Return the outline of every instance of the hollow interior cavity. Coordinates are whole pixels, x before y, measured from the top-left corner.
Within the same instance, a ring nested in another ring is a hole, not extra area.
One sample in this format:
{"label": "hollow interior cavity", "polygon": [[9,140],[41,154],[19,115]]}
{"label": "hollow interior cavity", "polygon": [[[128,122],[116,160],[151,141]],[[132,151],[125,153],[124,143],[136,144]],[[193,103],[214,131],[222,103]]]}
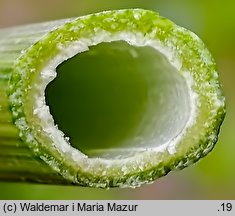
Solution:
{"label": "hollow interior cavity", "polygon": [[181,133],[189,118],[190,108],[189,101],[188,88],[184,79],[162,54],[152,47],[139,47],[130,45],[123,41],[115,41],[117,42],[103,43],[89,47],[89,51],[82,52],[61,64],[57,67],[57,77],[46,87],[46,103],[50,106],[50,111],[58,127],[69,138],[71,145],[91,157],[112,158],[124,158],[145,150],[156,149],[169,142]]}

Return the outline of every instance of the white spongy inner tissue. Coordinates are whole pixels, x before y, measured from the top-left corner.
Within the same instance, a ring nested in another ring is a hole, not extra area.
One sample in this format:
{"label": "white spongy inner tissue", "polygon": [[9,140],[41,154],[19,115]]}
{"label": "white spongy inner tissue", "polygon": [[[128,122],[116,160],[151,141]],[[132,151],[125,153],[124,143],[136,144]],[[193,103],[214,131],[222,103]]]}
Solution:
{"label": "white spongy inner tissue", "polygon": [[[75,162],[80,163],[86,159],[86,163],[92,162],[92,160],[99,160],[110,165],[110,160],[102,158],[88,158],[88,156],[84,154],[70,145],[69,138],[65,136],[63,132],[58,129],[57,125],[55,125],[53,118],[45,101],[45,91],[46,87],[52,80],[56,78],[56,69],[59,64],[68,59],[74,56],[79,53],[89,50],[89,46],[93,46],[103,42],[121,41],[125,41],[131,45],[138,46],[149,46],[154,48],[163,54],[176,69],[180,70],[182,65],[180,60],[176,56],[175,52],[162,45],[160,41],[146,37],[143,34],[139,33],[122,32],[117,34],[111,34],[102,30],[92,38],[81,38],[77,41],[70,42],[69,45],[58,44],[57,46],[59,53],[52,59],[49,62],[43,69],[40,74],[42,82],[40,84],[40,90],[36,98],[34,113],[41,121],[42,127],[44,131],[52,140],[57,149],[63,154],[67,155]],[[194,122],[196,113],[196,99],[197,95],[192,91],[191,86],[193,85],[193,81],[192,77],[187,77],[186,82],[188,86],[188,90],[190,97],[190,112],[189,119],[182,133],[172,140],[159,146],[155,148],[151,148],[151,151],[162,152],[166,150],[171,154],[175,154],[175,147],[184,134],[187,128],[191,126]],[[191,76],[189,72],[186,76]],[[146,152],[150,150],[147,147]],[[122,160],[122,162],[127,159]]]}

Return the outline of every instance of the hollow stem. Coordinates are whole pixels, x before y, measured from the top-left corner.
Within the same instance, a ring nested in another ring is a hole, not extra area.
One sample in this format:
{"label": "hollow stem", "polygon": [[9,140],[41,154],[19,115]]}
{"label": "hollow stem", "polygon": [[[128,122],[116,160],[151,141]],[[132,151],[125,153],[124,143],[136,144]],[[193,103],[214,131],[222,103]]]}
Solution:
{"label": "hollow stem", "polygon": [[[125,42],[117,41],[119,42],[103,43],[92,47],[87,51],[79,54],[63,63],[57,67],[58,77],[47,86],[46,92],[46,96],[50,110],[55,122],[70,140],[71,145],[84,153],[90,157],[123,158],[144,150],[154,148],[161,147],[178,135],[185,126],[189,118],[190,110],[188,90],[187,84],[184,79],[162,54],[150,47],[138,47],[129,45]],[[164,112],[168,113],[167,117]]]}
{"label": "hollow stem", "polygon": [[155,12],[138,9],[129,9],[99,13],[77,18],[0,30],[0,171],[0,180],[29,181],[52,183],[74,184],[93,187],[134,187],[151,182],[172,170],[186,167],[209,153],[217,141],[219,129],[224,117],[225,109],[214,61],[202,41],[194,34],[161,17]]}

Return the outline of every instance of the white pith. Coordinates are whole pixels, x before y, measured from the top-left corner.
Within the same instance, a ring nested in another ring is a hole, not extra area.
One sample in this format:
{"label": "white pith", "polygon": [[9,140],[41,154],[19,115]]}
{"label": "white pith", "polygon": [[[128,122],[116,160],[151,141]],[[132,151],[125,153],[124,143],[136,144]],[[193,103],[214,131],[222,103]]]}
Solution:
{"label": "white pith", "polygon": [[[46,87],[56,76],[56,67],[61,63],[79,53],[89,50],[89,46],[93,46],[103,42],[109,42],[122,40],[127,42],[131,45],[138,46],[150,46],[162,53],[175,68],[179,71],[181,70],[182,63],[177,57],[176,53],[172,50],[163,45],[158,41],[151,38],[145,37],[140,33],[132,34],[134,33],[125,32],[110,35],[110,33],[103,31],[99,31],[94,38],[82,38],[75,42],[72,42],[66,47],[61,44],[58,44],[59,53],[44,67],[40,74],[42,81],[38,86],[40,89],[40,93],[35,96],[36,99],[33,113],[37,118],[42,119],[41,124],[44,131],[53,141],[53,143],[60,152],[68,157],[77,164],[85,169],[91,166],[91,168],[94,161],[107,165],[108,166],[114,163],[125,163],[125,161],[136,161],[141,160],[141,155],[136,155],[130,158],[120,160],[116,159],[112,160],[108,160],[103,158],[90,158],[77,149],[72,147],[69,142],[69,138],[65,137],[62,131],[61,132],[55,124],[52,116],[49,111],[49,107],[46,105],[45,98],[45,91]],[[197,95],[192,89],[194,81],[189,72],[185,71],[182,74],[185,78],[187,84],[189,97],[190,97],[190,111],[189,118],[184,128],[178,136],[166,143],[164,143],[160,146],[151,148],[145,148],[133,149],[136,151],[143,152],[162,152],[166,150],[171,154],[175,154],[175,148],[178,142],[182,139],[188,128],[190,128],[194,123],[197,113]]]}

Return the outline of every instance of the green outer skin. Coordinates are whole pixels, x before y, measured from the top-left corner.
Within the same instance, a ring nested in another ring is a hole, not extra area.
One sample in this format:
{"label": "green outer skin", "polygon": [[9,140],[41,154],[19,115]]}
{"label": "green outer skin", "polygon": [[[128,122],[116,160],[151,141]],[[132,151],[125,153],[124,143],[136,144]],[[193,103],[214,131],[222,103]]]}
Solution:
{"label": "green outer skin", "polygon": [[9,92],[9,80],[14,70],[14,65],[17,58],[21,55],[23,50],[29,47],[33,44],[56,25],[64,23],[65,21],[57,21],[53,22],[49,22],[45,24],[37,25],[30,25],[22,27],[16,27],[12,28],[0,29],[0,180],[5,181],[18,181],[37,182],[53,184],[67,183],[67,179],[62,179],[60,174],[54,171],[46,163],[36,156],[26,143],[23,142],[20,138],[20,133],[12,121],[12,113],[9,107],[9,98],[7,93]]}
{"label": "green outer skin", "polygon": [[[0,76],[5,70],[11,77],[10,84],[7,86],[9,94],[9,99],[11,107],[11,114],[16,125],[19,130],[19,134],[24,143],[29,147],[36,157],[43,159],[42,166],[46,163],[55,171],[62,175],[60,179],[66,179],[67,183],[93,187],[134,187],[139,186],[144,183],[149,183],[175,169],[182,169],[192,164],[210,152],[214,146],[217,140],[220,126],[224,118],[225,112],[225,107],[224,98],[221,93],[217,72],[215,70],[215,64],[209,52],[203,43],[196,35],[189,31],[160,16],[155,12],[139,9],[126,9],[128,10],[111,11],[90,15],[74,19],[66,20],[46,25],[39,24],[34,26],[40,32],[29,36],[32,40],[26,40],[29,33],[29,28],[25,26],[26,32],[26,37],[23,33],[21,44],[23,46],[18,49],[19,53],[13,57],[11,62],[2,69]],[[102,30],[108,32],[112,35],[122,32],[139,33],[150,39],[158,41],[162,45],[172,51],[182,64],[179,72],[184,76],[188,71],[193,79],[192,90],[197,96],[196,106],[197,110],[194,122],[176,144],[174,153],[170,153],[167,148],[161,152],[147,151],[127,160],[115,161],[108,165],[96,159],[90,167],[85,159],[81,164],[77,164],[53,146],[52,139],[44,134],[43,129],[40,125],[40,120],[36,119],[32,116],[33,98],[35,90],[35,83],[38,82],[40,72],[49,61],[51,59],[59,53],[58,44],[67,46],[74,41],[78,41],[81,38],[91,38],[97,34],[95,29]],[[14,41],[19,36],[16,32],[13,36]],[[9,38],[7,42],[11,43]]]}

